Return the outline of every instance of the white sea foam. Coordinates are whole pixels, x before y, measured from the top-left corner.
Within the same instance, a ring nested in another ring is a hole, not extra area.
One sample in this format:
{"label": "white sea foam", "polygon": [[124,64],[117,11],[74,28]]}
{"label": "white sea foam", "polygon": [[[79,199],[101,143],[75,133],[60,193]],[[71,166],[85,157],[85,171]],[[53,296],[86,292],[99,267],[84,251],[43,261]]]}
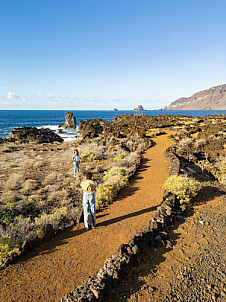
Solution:
{"label": "white sea foam", "polygon": [[[62,137],[64,141],[71,141],[75,140],[78,135],[79,135],[78,128],[78,127],[75,129],[65,129],[57,125],[45,125],[41,127],[37,127],[40,129],[41,128],[47,128],[51,130],[55,133]],[[63,133],[58,133],[58,130],[61,130],[62,132]]]}

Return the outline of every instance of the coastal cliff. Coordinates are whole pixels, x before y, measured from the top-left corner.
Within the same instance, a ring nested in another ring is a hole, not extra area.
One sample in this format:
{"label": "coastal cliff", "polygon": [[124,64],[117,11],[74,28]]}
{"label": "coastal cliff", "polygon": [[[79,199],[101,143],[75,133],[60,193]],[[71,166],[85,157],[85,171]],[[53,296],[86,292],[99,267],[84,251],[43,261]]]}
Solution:
{"label": "coastal cliff", "polygon": [[226,84],[224,84],[196,93],[188,98],[183,97],[173,102],[168,106],[165,107],[164,110],[226,110]]}

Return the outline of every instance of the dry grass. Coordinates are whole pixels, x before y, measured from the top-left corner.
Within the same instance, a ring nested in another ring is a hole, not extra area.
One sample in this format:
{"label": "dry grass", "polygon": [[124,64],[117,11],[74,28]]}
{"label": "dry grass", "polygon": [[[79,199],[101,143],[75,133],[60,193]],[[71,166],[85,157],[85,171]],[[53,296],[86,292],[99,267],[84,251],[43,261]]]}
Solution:
{"label": "dry grass", "polygon": [[81,155],[90,151],[92,151],[92,152],[95,156],[97,160],[101,159],[103,158],[103,154],[104,150],[103,146],[98,146],[98,144],[96,143],[92,143],[90,144],[84,144],[80,146],[79,145],[78,151],[79,149],[79,154]]}
{"label": "dry grass", "polygon": [[57,172],[55,171],[51,171],[50,173],[46,175],[43,182],[42,183],[44,186],[47,185],[55,183],[57,180]]}
{"label": "dry grass", "polygon": [[[38,233],[41,225],[51,223],[55,229],[59,229],[77,222],[78,215],[82,207],[82,191],[80,185],[87,171],[92,171],[94,178],[100,185],[107,181],[103,179],[104,172],[120,167],[129,170],[131,166],[135,163],[137,156],[144,150],[146,145],[142,139],[136,138],[130,138],[123,141],[123,149],[120,140],[99,140],[95,139],[89,142],[83,143],[79,140],[74,142],[65,142],[61,144],[28,144],[24,145],[10,144],[4,144],[0,146],[1,181],[0,186],[1,193],[0,202],[0,236],[7,235],[20,245],[26,240],[32,240]],[[92,152],[95,157],[94,161],[84,158],[80,163],[80,171],[75,179],[73,175],[74,166],[72,160],[73,151],[76,147],[80,154]],[[117,187],[114,194],[118,191],[118,179],[113,185]],[[115,161],[111,159],[118,156],[119,160]],[[119,154],[127,154],[122,159]]]}
{"label": "dry grass", "polygon": [[207,141],[206,139],[198,139],[194,141],[194,147],[197,149],[202,146],[206,145]]}
{"label": "dry grass", "polygon": [[193,141],[191,138],[185,138],[180,140],[178,145],[178,149],[183,150],[190,146],[191,146],[191,145]]}
{"label": "dry grass", "polygon": [[27,179],[24,183],[22,189],[21,188],[21,193],[26,194],[31,194],[32,191],[37,189],[39,185],[39,183],[35,180],[31,179]]}
{"label": "dry grass", "polygon": [[14,203],[15,202],[20,199],[20,195],[17,191],[9,190],[5,190],[7,191],[3,191],[1,195],[0,204]]}
{"label": "dry grass", "polygon": [[134,163],[137,158],[138,158],[139,154],[138,152],[131,152],[129,155],[122,160],[121,161],[121,166],[127,167],[131,167]]}
{"label": "dry grass", "polygon": [[5,184],[5,190],[15,190],[21,187],[22,184],[24,179],[24,175],[22,171],[21,173],[17,174],[19,173],[12,173],[9,177]]}

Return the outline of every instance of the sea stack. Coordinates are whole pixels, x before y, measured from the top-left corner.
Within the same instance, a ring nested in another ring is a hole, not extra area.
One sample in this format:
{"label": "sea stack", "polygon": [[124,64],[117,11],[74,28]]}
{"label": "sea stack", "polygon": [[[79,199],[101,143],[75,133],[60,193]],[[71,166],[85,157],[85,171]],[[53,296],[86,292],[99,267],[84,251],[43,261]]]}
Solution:
{"label": "sea stack", "polygon": [[76,129],[76,118],[75,118],[73,113],[69,112],[66,112],[65,115],[65,123],[62,127],[66,129]]}

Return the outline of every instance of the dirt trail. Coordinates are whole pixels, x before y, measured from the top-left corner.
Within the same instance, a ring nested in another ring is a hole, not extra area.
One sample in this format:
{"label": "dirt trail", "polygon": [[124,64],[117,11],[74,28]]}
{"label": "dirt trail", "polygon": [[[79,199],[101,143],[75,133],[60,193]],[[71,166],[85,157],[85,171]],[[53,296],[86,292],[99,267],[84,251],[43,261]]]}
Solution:
{"label": "dirt trail", "polygon": [[19,262],[8,267],[0,272],[0,301],[27,301],[44,301],[48,302],[59,301],[66,293],[71,291],[90,275],[96,272],[103,264],[106,258],[110,257],[121,243],[125,243],[136,232],[144,229],[150,219],[151,214],[161,202],[163,194],[163,184],[167,178],[169,173],[167,164],[164,158],[163,153],[168,146],[172,145],[172,141],[168,138],[169,132],[167,134],[155,138],[156,145],[148,150],[144,153],[142,163],[131,183],[127,188],[123,189],[116,202],[97,214],[97,227],[90,231],[85,231],[83,224],[64,232],[49,242],[37,248],[32,252],[20,258]]}

